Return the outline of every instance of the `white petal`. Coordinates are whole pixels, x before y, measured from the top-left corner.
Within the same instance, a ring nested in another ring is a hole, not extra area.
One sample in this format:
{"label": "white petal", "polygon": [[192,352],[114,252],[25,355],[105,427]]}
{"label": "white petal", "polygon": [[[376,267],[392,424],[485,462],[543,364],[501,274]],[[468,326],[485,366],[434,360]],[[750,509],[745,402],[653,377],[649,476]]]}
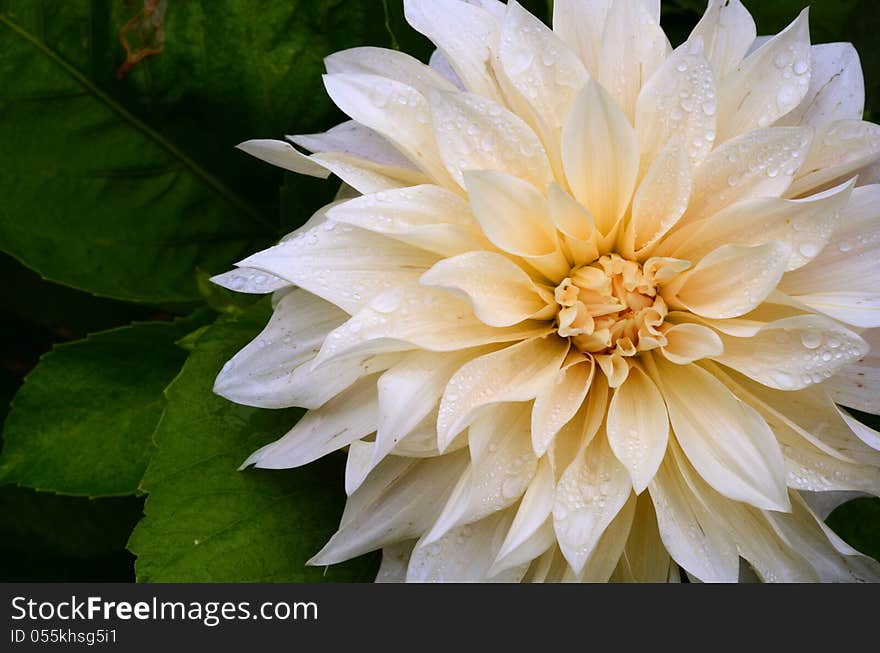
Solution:
{"label": "white petal", "polygon": [[255,452],[242,464],[242,468],[252,465],[267,469],[284,469],[304,465],[352,443],[376,430],[378,419],[378,411],[375,378],[366,377],[318,409],[307,412],[293,428],[278,440],[263,447]]}
{"label": "white petal", "polygon": [[689,44],[702,42],[706,55],[712,65],[716,79],[723,79],[740,64],[755,39],[756,27],[751,15],[739,0],[710,0],[706,11],[688,39]]}
{"label": "white petal", "polygon": [[627,379],[614,393],[609,408],[606,425],[609,444],[615,455],[626,468],[632,480],[633,488],[638,495],[645,489],[658,469],[666,451],[669,429],[669,421],[663,398],[653,381],[638,367],[633,366]]}
{"label": "white petal", "polygon": [[469,441],[471,452],[471,464],[460,479],[435,523],[423,539],[422,543],[430,543],[438,540],[452,529],[463,524],[472,523],[512,505],[523,495],[536,472],[537,458],[531,450],[529,432],[529,406],[522,403],[498,406],[484,413],[470,428]]}
{"label": "white petal", "polygon": [[697,260],[723,244],[754,245],[777,241],[788,244],[792,252],[788,261],[787,272],[799,268],[818,255],[830,241],[835,230],[840,222],[840,213],[849,200],[854,184],[854,180],[828,191],[799,200],[789,200],[778,198],[760,198],[748,200],[730,206],[700,223],[689,233],[688,238],[668,254],[678,258]]}
{"label": "white petal", "polygon": [[836,120],[849,119],[860,120],[864,109],[865,91],[861,65],[856,49],[850,43],[831,43],[812,46],[810,52],[811,68],[810,87],[805,97],[799,106],[781,119],[780,124],[804,124],[816,127]]}
{"label": "white petal", "polygon": [[787,196],[794,197],[819,190],[854,176],[859,169],[872,164],[880,158],[880,126],[859,120],[838,120],[818,128],[812,145],[796,178],[787,192]]}
{"label": "white petal", "polygon": [[531,434],[533,449],[537,455],[544,455],[557,433],[573,418],[582,405],[589,391],[595,371],[595,365],[592,358],[585,360],[580,355],[581,361],[570,365],[563,364],[554,381],[538,394],[533,407]]}
{"label": "white petal", "polygon": [[404,168],[381,164],[342,153],[325,152],[311,155],[309,158],[334,174],[358,192],[365,194],[415,185],[429,183],[430,179],[420,171],[410,167]]}
{"label": "white petal", "polygon": [[353,558],[372,550],[421,536],[434,520],[466,463],[468,458],[463,451],[424,460],[401,458],[389,458],[379,465],[360,488],[349,497],[338,531],[309,563],[313,565],[329,565]]}
{"label": "white petal", "polygon": [[715,318],[730,318],[745,314],[755,308],[776,288],[787,266],[790,250],[787,246],[774,241],[766,244],[753,246],[723,245],[702,258],[694,269],[682,275],[664,296],[670,306],[683,306],[698,315]]}
{"label": "white petal", "polygon": [[721,336],[725,351],[714,359],[772,388],[789,391],[804,388],[811,384],[820,383],[848,364],[864,356],[868,350],[868,345],[858,335],[823,316],[815,315],[803,315],[775,321],[766,325],[750,338],[741,338],[725,335]]}
{"label": "white petal", "polygon": [[469,299],[478,318],[488,325],[501,327],[514,325],[528,319],[552,319],[555,315],[557,307],[551,291],[537,285],[521,268],[509,259],[500,254],[484,251],[466,253],[440,261],[424,274],[420,281],[423,285],[439,287],[457,291]]}
{"label": "white petal", "polygon": [[366,74],[336,74],[324,76],[324,83],[328,94],[336,105],[351,118],[381,134],[423,171],[442,185],[450,187],[454,184],[437,152],[432,129],[428,104],[426,97],[410,86],[384,77]]}
{"label": "white petal", "polygon": [[375,297],[370,304],[356,314],[347,322],[329,334],[315,362],[315,366],[322,365],[333,359],[422,348],[432,351],[450,351],[499,342],[509,342],[549,333],[553,327],[544,321],[528,321],[512,327],[501,328],[489,327],[478,320],[474,315],[469,302],[446,291],[415,285],[397,287]]}
{"label": "white petal", "polygon": [[742,501],[758,507],[777,510],[788,510],[788,505],[783,459],[778,443],[766,423],[754,409],[735,398],[718,379],[704,369],[692,365],[680,366],[657,360],[661,373],[662,388],[675,437],[690,461],[702,477],[721,494],[737,501]]}
{"label": "white petal", "polygon": [[802,490],[798,493],[811,510],[819,519],[824,520],[838,507],[843,504],[854,499],[869,496],[862,492],[840,491],[816,492]]}
{"label": "white petal", "polygon": [[632,494],[631,483],[628,473],[611,451],[604,433],[600,432],[578,455],[565,471],[559,481],[553,510],[554,526],[561,549],[576,575],[581,573],[603,534]]}
{"label": "white petal", "polygon": [[527,181],[543,192],[554,177],[543,145],[531,128],[517,116],[502,106],[473,94],[435,91],[429,97],[437,146],[449,172],[458,184],[464,185],[462,172],[466,170],[496,170]]}
{"label": "white petal", "polygon": [[649,247],[661,239],[678,221],[686,210],[691,192],[692,179],[690,167],[686,153],[678,141],[674,139],[659,154],[648,170],[637,191],[633,200],[631,221],[627,229],[627,246],[632,248],[633,253]]}
{"label": "white petal", "polygon": [[586,206],[594,217],[598,228],[604,235],[609,232],[628,207],[635,184],[639,165],[639,149],[633,128],[609,94],[595,82],[589,81],[578,96],[563,130],[562,158],[566,177],[576,199]]}
{"label": "white petal", "polygon": [[636,100],[643,85],[662,64],[671,48],[665,35],[659,24],[660,16],[660,0],[614,0],[607,13],[600,54],[598,80],[614,99],[627,118],[632,121],[635,111]]}
{"label": "white petal", "polygon": [[383,137],[374,131],[354,121],[346,121],[323,133],[303,135],[287,136],[292,142],[314,153],[333,152],[346,154],[382,165],[405,168],[414,166],[411,162],[397,150]]}
{"label": "white petal", "polygon": [[263,294],[274,292],[282,288],[289,287],[290,283],[283,279],[254,269],[243,267],[239,267],[225,273],[211,277],[210,281],[227,289],[242,293]]}
{"label": "white petal", "polygon": [[600,51],[607,13],[612,0],[555,0],[553,6],[553,30],[574,52],[578,53],[589,73],[593,78],[597,78],[599,74]]}
{"label": "white petal", "polygon": [[482,8],[455,0],[404,0],[405,17],[411,26],[431,40],[445,57],[469,91],[498,102],[501,98],[496,83],[490,73],[492,52],[497,45],[499,26],[496,18]]}
{"label": "white petal", "polygon": [[736,582],[739,574],[739,559],[737,550],[723,524],[723,515],[713,515],[692,492],[683,478],[677,462],[673,445],[649,486],[650,495],[655,508],[660,537],[673,559],[691,574],[704,582]]}
{"label": "white petal", "polygon": [[717,106],[715,96],[715,82],[711,67],[702,53],[685,46],[676,50],[647,82],[638,97],[635,115],[635,127],[641,147],[643,167],[652,162],[671,139],[678,137],[691,164],[698,165],[711,150],[715,141]]}
{"label": "white petal", "polygon": [[490,246],[489,242],[482,235],[466,201],[458,195],[435,185],[420,185],[401,189],[378,192],[335,205],[327,214],[330,219],[391,237],[419,248],[445,256],[449,256]]}
{"label": "white petal", "polygon": [[797,107],[806,95],[810,84],[810,48],[808,11],[804,10],[794,22],[743,61],[736,69],[720,81],[718,91],[718,134],[720,139],[725,140],[753,129],[766,127]]}
{"label": "white petal", "polygon": [[412,283],[438,259],[436,255],[370,232],[328,220],[275,246],[244,259],[239,265],[259,269],[284,279],[335,304],[349,313],[354,313],[389,286]]}
{"label": "white petal", "polygon": [[479,522],[454,529],[438,541],[429,544],[420,540],[413,551],[407,574],[407,582],[466,582],[470,583],[485,582],[517,582],[525,573],[527,565],[502,572],[499,576],[490,577],[489,572],[501,543],[513,517],[511,510],[494,514]]}
{"label": "white petal", "polygon": [[870,351],[862,358],[846,366],[824,384],[831,394],[835,402],[855,409],[874,414],[880,413],[880,394],[876,390],[880,385],[880,329],[870,329],[861,335],[870,347]]}
{"label": "white petal", "polygon": [[682,365],[691,363],[697,360],[716,357],[723,352],[723,344],[716,332],[709,328],[698,324],[685,323],[675,325],[663,332],[668,342],[665,346],[661,347],[661,353],[666,359],[673,363]]}
{"label": "white petal", "polygon": [[703,219],[736,202],[759,197],[779,197],[788,189],[811,143],[811,127],[772,127],[749,132],[724,143],[711,152],[694,174],[693,194],[682,224]]}
{"label": "white petal", "polygon": [[328,74],[369,74],[390,78],[413,88],[426,97],[432,89],[452,91],[456,89],[442,75],[411,56],[399,51],[375,47],[357,47],[331,53],[324,61]]}
{"label": "white petal", "polygon": [[432,53],[429,62],[429,66],[435,70],[455,87],[460,90],[464,90],[464,85],[444,55],[440,51],[435,49]]}
{"label": "white petal", "polygon": [[509,80],[526,101],[544,129],[545,142],[558,143],[559,135],[576,96],[590,77],[577,56],[560,37],[518,3],[513,0],[508,3],[508,9],[502,27],[499,55],[501,64]]}
{"label": "white petal", "polygon": [[442,398],[437,427],[439,441],[441,449],[465,428],[474,421],[480,408],[494,403],[527,401],[535,398],[546,385],[553,380],[567,353],[569,346],[567,340],[552,336],[533,338],[476,359],[464,365],[451,379]]}
{"label": "white petal", "polygon": [[346,314],[334,306],[302,290],[296,289],[284,296],[276,306],[272,318],[261,334],[232,358],[218,375],[214,388],[216,393],[240,404],[270,408],[280,408],[294,406],[317,408],[362,377],[390,367],[395,361],[395,355],[371,356],[349,359],[316,372],[311,372],[311,362],[329,332],[347,320]]}
{"label": "white petal", "polygon": [[268,139],[256,139],[243,142],[235,147],[255,157],[277,166],[296,173],[322,178],[329,177],[329,172],[325,168],[284,141]]}

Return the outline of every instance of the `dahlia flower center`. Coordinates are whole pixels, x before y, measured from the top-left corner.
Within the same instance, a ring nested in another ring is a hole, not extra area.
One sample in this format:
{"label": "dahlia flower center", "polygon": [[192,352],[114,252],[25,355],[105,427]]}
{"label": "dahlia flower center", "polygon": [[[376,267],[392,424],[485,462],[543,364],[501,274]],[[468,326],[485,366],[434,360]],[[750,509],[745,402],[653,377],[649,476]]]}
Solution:
{"label": "dahlia flower center", "polygon": [[656,348],[667,344],[661,330],[668,308],[657,290],[657,284],[651,271],[646,272],[639,263],[611,254],[603,256],[591,264],[573,268],[568,276],[555,288],[555,299],[559,307],[557,315],[557,331],[560,336],[569,338],[580,351],[598,354],[618,353],[624,356],[633,356],[638,352]]}

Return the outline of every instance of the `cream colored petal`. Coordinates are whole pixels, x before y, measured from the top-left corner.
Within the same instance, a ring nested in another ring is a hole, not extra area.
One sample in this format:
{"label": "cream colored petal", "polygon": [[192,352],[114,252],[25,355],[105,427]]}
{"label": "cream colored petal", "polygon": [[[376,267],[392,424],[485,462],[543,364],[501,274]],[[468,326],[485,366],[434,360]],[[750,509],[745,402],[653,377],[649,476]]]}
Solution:
{"label": "cream colored petal", "polygon": [[556,538],[551,519],[547,518],[531,536],[514,549],[502,557],[499,552],[489,572],[493,576],[497,575],[514,568],[527,567],[536,559],[556,545]]}
{"label": "cream colored petal", "polygon": [[791,514],[765,513],[766,518],[778,535],[793,549],[803,556],[813,568],[820,582],[880,582],[880,563],[844,545],[847,554],[843,554],[834,546],[837,542],[844,543],[834,536],[834,544],[829,538],[831,531],[815,517],[797,493],[793,493],[792,502],[793,510]]}
{"label": "cream colored petal", "polygon": [[489,571],[502,541],[513,517],[511,510],[493,514],[480,522],[459,527],[450,532],[438,541],[427,543],[422,540],[414,547],[407,574],[407,582],[426,583],[454,582],[465,583],[500,582],[518,582],[525,573],[528,564],[505,571],[494,577],[489,577]]}
{"label": "cream colored petal", "polygon": [[432,89],[451,91],[455,90],[454,86],[438,72],[411,56],[401,51],[375,47],[356,47],[332,53],[323,60],[328,74],[366,74],[382,76],[402,83],[413,88],[426,97]]}
{"label": "cream colored petal", "polygon": [[701,42],[707,58],[711,63],[716,79],[723,79],[740,64],[756,37],[756,27],[752,16],[739,0],[710,0],[706,11],[688,39],[688,43],[692,45]]}
{"label": "cream colored petal", "polygon": [[632,528],[635,524],[636,497],[632,492],[626,502],[611,522],[605,529],[584,566],[582,574],[578,580],[587,583],[607,582],[611,577],[620,561]]}
{"label": "cream colored petal", "polygon": [[609,408],[606,426],[609,444],[616,457],[626,468],[632,480],[633,488],[638,495],[646,488],[656,472],[665,454],[669,430],[669,420],[663,398],[653,381],[639,368],[633,365],[626,381],[614,392]]}
{"label": "cream colored petal", "polygon": [[545,540],[548,533],[551,541],[536,555],[531,555],[530,559],[537,557],[552,544],[555,544],[555,535],[550,518],[553,506],[555,491],[555,479],[551,466],[546,458],[540,458],[535,474],[520,502],[513,522],[497,555],[493,568],[499,571],[521,563],[523,554],[532,554]]}
{"label": "cream colored petal", "polygon": [[524,341],[497,352],[480,357],[464,365],[451,379],[442,398],[437,427],[439,443],[441,450],[477,417],[479,410],[488,405],[503,402],[519,402],[534,399],[548,383],[554,379],[568,351],[568,341],[553,335]]}
{"label": "cream colored petal", "polygon": [[678,221],[686,210],[691,193],[692,183],[691,171],[686,152],[676,138],[666,145],[649,168],[633,199],[631,220],[626,229],[625,254],[630,255],[650,247],[661,239]]}
{"label": "cream colored petal", "polygon": [[283,469],[302,466],[347,445],[375,431],[378,419],[378,407],[374,377],[366,377],[318,409],[307,412],[293,428],[278,440],[263,447],[255,452],[242,464],[241,469],[251,465],[266,469]]}
{"label": "cream colored petal", "polygon": [[736,548],[725,527],[722,515],[712,515],[692,492],[682,477],[674,453],[670,450],[649,486],[650,495],[655,509],[660,537],[672,558],[688,572],[704,582],[737,582],[739,573],[739,558]]}
{"label": "cream colored petal", "polygon": [[314,153],[334,152],[348,155],[382,165],[403,168],[414,168],[413,164],[383,137],[376,132],[352,120],[337,125],[324,133],[286,136],[290,141]]}
{"label": "cream colored petal", "polygon": [[467,455],[463,452],[422,460],[389,457],[373,471],[362,486],[348,498],[339,529],[317,555],[308,562],[312,565],[328,565],[344,561],[382,547],[420,537],[435,519],[453,486],[467,463]]}
{"label": "cream colored petal", "polygon": [[817,580],[814,572],[807,562],[780,539],[767,522],[764,512],[739,501],[732,501],[720,495],[704,481],[680,452],[676,450],[676,460],[680,472],[690,491],[710,515],[718,516],[723,528],[735,542],[740,555],[748,561],[761,580],[765,582],[813,582]]}
{"label": "cream colored petal", "polygon": [[704,219],[737,202],[758,197],[780,197],[789,188],[810,146],[812,133],[810,127],[773,127],[749,132],[724,143],[710,153],[694,174],[692,198],[682,224]]}
{"label": "cream colored petal", "polygon": [[277,245],[244,259],[239,265],[260,270],[284,279],[338,306],[348,313],[353,313],[365,306],[373,297],[392,286],[415,282],[437,259],[436,255],[370,232],[331,221],[327,221],[283,241]]}
{"label": "cream colored petal", "polygon": [[469,431],[469,443],[471,451],[471,465],[464,473],[453,491],[436,522],[422,540],[425,544],[437,541],[455,527],[477,521],[516,503],[527,489],[536,472],[537,458],[531,450],[529,432],[529,406],[519,403],[493,407],[474,422]]}
{"label": "cream colored petal", "polygon": [[563,129],[562,155],[566,178],[574,195],[592,214],[600,231],[604,234],[609,233],[628,207],[635,185],[639,164],[639,149],[633,128],[609,94],[597,82],[589,81],[578,96]]}
{"label": "cream colored petal", "polygon": [[830,294],[844,292],[860,292],[867,296],[877,290],[876,280],[880,274],[880,201],[880,185],[858,187],[852,191],[849,202],[842,210],[840,216],[840,225],[833,235],[829,244],[807,265],[784,276],[779,288],[790,295]]}
{"label": "cream colored petal", "polygon": [[432,180],[422,172],[413,168],[404,168],[380,164],[346,154],[328,152],[314,154],[309,158],[331,172],[360,193],[366,194],[428,183]]}
{"label": "cream colored petal", "polygon": [[880,385],[880,329],[870,329],[861,334],[864,340],[868,343],[870,350],[865,356],[841,369],[824,384],[833,398],[835,402],[855,409],[874,414],[880,413],[880,394],[876,390]]}
{"label": "cream colored petal", "polygon": [[592,358],[586,359],[577,353],[573,359],[581,358],[580,362],[569,365],[563,365],[553,382],[538,394],[535,401],[532,414],[531,436],[533,449],[537,455],[544,455],[557,434],[575,415],[581,407],[589,391],[595,371],[595,365]]}
{"label": "cream colored petal", "polygon": [[585,401],[574,417],[558,432],[547,451],[547,456],[557,480],[596,436],[607,415],[609,390],[608,385],[603,376],[594,374],[589,393]]}
{"label": "cream colored petal", "polygon": [[551,332],[551,326],[545,322],[528,321],[513,327],[499,328],[489,327],[478,320],[474,315],[469,302],[446,291],[415,285],[397,287],[378,295],[365,307],[344,324],[329,334],[315,360],[315,367],[336,359],[420,348],[432,351],[450,351],[494,343],[517,341]]}
{"label": "cream colored petal", "polygon": [[667,340],[667,345],[660,348],[663,356],[669,361],[676,364],[683,365],[706,358],[715,358],[723,352],[723,344],[717,333],[708,327],[691,323],[675,324],[663,333]]}
{"label": "cream colored petal", "polygon": [[798,107],[780,120],[779,124],[807,124],[816,127],[838,120],[846,119],[861,120],[865,101],[865,89],[861,65],[857,51],[851,43],[831,43],[812,46],[810,51],[811,69],[810,86],[806,96]]}
{"label": "cream colored petal", "polygon": [[362,74],[337,74],[324,76],[324,83],[327,93],[336,105],[351,118],[377,132],[384,137],[429,176],[443,186],[452,187],[454,183],[438,154],[431,125],[430,111],[426,98],[413,87],[378,75]]}
{"label": "cream colored petal", "polygon": [[808,92],[810,84],[810,46],[808,10],[804,10],[792,24],[750,55],[733,71],[720,81],[718,89],[718,137],[725,140],[754,129],[767,127],[799,105]]}
{"label": "cream colored petal", "polygon": [[665,583],[668,578],[672,561],[660,535],[657,520],[650,493],[643,493],[638,497],[630,531],[613,580],[620,582]]}
{"label": "cream colored petal", "polygon": [[279,277],[255,269],[244,267],[239,267],[224,273],[209,278],[211,282],[222,287],[236,292],[256,294],[268,294],[289,286],[289,282]]}
{"label": "cream colored petal", "polygon": [[637,98],[643,85],[662,64],[671,49],[668,41],[660,25],[660,0],[613,0],[607,12],[600,53],[598,80],[614,99],[629,121],[633,120]]}
{"label": "cream colored petal", "polygon": [[857,292],[840,292],[799,295],[796,299],[816,310],[844,323],[857,327],[872,328],[880,326],[880,292],[867,293],[859,291]]}
{"label": "cream colored petal", "polygon": [[554,0],[552,22],[553,30],[574,52],[578,53],[590,76],[598,79],[601,46],[607,13],[613,0]]}
{"label": "cream colored petal", "polygon": [[828,191],[798,200],[789,200],[778,198],[761,198],[746,200],[723,209],[711,217],[702,221],[670,255],[696,261],[723,244],[754,245],[775,241],[787,244],[792,252],[788,260],[787,272],[802,267],[818,255],[830,241],[840,221],[840,214],[849,201],[854,185],[854,179]]}
{"label": "cream colored petal", "polygon": [[867,353],[868,347],[864,340],[855,333],[823,316],[815,315],[805,315],[782,319],[768,324],[751,337],[743,338],[721,335],[724,351],[716,360],[769,387],[789,391],[804,388],[812,384],[821,383],[846,365],[855,361]]}
{"label": "cream colored petal", "polygon": [[543,192],[554,177],[544,147],[530,127],[517,116],[502,106],[473,94],[435,91],[429,96],[435,136],[438,148],[448,171],[459,185],[464,186],[463,170],[495,170],[527,181]]}
{"label": "cream colored petal", "polygon": [[785,473],[781,451],[771,430],[756,411],[733,396],[718,379],[702,368],[692,365],[674,365],[658,359],[657,363],[661,374],[661,388],[667,404],[670,420],[675,437],[690,461],[705,480],[724,496],[762,508],[781,510],[788,510],[788,499],[785,487]]}
{"label": "cream colored petal", "polygon": [[671,307],[685,307],[698,315],[713,318],[729,318],[743,315],[758,306],[777,286],[787,266],[790,249],[785,245],[774,241],[763,245],[750,246],[724,245],[702,258],[694,269],[683,274],[667,289],[663,289],[663,296]]}
{"label": "cream colored petal", "polygon": [[501,66],[515,89],[525,98],[534,114],[544,123],[548,132],[544,135],[556,141],[577,95],[590,77],[578,57],[560,37],[515,1],[511,0],[502,27],[499,55]]}
{"label": "cream colored petal", "polygon": [[548,193],[548,209],[551,220],[561,235],[563,249],[571,262],[580,262],[593,261],[599,258],[599,251],[598,246],[602,237],[596,230],[593,218],[583,205],[576,201],[560,186],[555,182],[550,185]]}
{"label": "cream colored petal", "polygon": [[488,238],[497,246],[515,255],[535,257],[553,253],[558,247],[553,226],[547,214],[546,202],[542,194],[529,184],[519,179],[499,172],[487,171],[468,171],[464,176],[474,215]]}
{"label": "cream colored petal", "polygon": [[445,57],[468,90],[494,101],[501,101],[500,93],[491,71],[491,60],[499,39],[499,27],[497,19],[484,9],[458,0],[404,0],[405,17],[411,26],[431,40]]}
{"label": "cream colored petal", "polygon": [[796,197],[823,189],[852,177],[862,168],[876,162],[880,157],[880,126],[860,120],[839,120],[817,128],[813,143],[794,181],[785,194],[790,197]]}
{"label": "cream colored petal", "polygon": [[406,572],[412,550],[416,542],[415,540],[410,540],[382,548],[382,560],[374,582],[379,583],[401,583],[405,582],[406,576]]}
{"label": "cream colored petal", "polygon": [[328,217],[333,220],[387,236],[419,248],[444,256],[450,256],[491,246],[482,234],[465,200],[458,195],[435,185],[421,185],[402,189],[383,191],[363,196],[338,204],[328,211]]}
{"label": "cream colored petal", "polygon": [[429,62],[429,66],[440,74],[456,88],[459,90],[465,90],[464,85],[445,57],[440,51],[435,49],[432,53]]}
{"label": "cream colored petal", "polygon": [[284,141],[268,139],[256,139],[243,142],[235,147],[253,156],[271,164],[296,173],[322,178],[329,177],[329,172],[325,168],[297,150]]}
{"label": "cream colored petal", "polygon": [[554,527],[560,547],[575,573],[580,575],[603,533],[631,496],[631,483],[628,473],[612,453],[604,432],[600,432],[588,446],[583,449],[565,471],[558,484],[553,511]]}
{"label": "cream colored petal", "polygon": [[511,326],[528,319],[550,319],[554,317],[557,309],[552,293],[547,289],[538,285],[518,266],[509,259],[497,253],[481,251],[467,253],[440,261],[420,278],[420,284],[448,289],[464,295],[470,300],[478,318],[486,324],[499,327]]}
{"label": "cream colored petal", "polygon": [[678,139],[692,165],[696,166],[705,159],[715,143],[717,104],[715,94],[715,80],[710,66],[701,50],[686,45],[677,49],[645,84],[638,97],[635,114],[635,128],[641,147],[642,170],[646,169],[657,157],[671,139]]}

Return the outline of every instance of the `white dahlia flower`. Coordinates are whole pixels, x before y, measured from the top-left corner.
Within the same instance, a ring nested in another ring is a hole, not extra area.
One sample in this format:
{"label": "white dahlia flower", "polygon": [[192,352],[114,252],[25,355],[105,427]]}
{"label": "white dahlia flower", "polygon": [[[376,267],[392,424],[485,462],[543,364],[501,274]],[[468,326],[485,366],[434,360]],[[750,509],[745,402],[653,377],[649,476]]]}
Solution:
{"label": "white dahlia flower", "polygon": [[858,55],[850,44],[810,45],[807,11],[775,37],[757,37],[754,21],[739,0],[714,0],[686,42],[673,50],[659,25],[659,0],[556,0],[552,30],[512,0],[407,0],[407,21],[438,46],[429,67],[401,52],[363,46],[328,56],[325,84],[330,97],[352,119],[323,134],[289,137],[310,156],[281,141],[247,141],[242,150],[291,171],[343,179],[346,193],[277,245],[247,258],[216,282],[241,292],[274,293],[274,315],[265,330],[225,366],[215,392],[245,405],[310,409],[287,435],[254,453],[244,464],[274,469],[301,466],[338,449],[347,449],[347,505],[338,531],[310,563],[328,565],[381,548],[384,554],[378,581],[678,581],[680,567],[700,581],[731,581],[755,575],[763,581],[877,580],[880,565],[846,545],[822,523],[828,509],[850,492],[880,494],[880,436],[835,404],[873,412],[880,410],[880,186],[871,165],[880,157],[880,127],[863,121],[864,88]]}

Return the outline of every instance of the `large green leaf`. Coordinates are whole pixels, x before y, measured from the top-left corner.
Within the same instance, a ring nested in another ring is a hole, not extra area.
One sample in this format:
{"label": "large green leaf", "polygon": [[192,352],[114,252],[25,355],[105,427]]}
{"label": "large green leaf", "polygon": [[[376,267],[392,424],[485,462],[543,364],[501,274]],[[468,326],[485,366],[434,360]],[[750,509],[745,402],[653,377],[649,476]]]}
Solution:
{"label": "large green leaf", "polygon": [[173,343],[203,323],[200,316],[174,323],[143,323],[100,333],[79,341],[60,345],[43,357],[15,397],[4,427],[4,444],[0,460],[0,481],[58,493],[87,496],[109,496],[136,493],[151,452],[151,435],[161,415],[164,401],[163,390],[178,372],[186,357],[186,352]]}
{"label": "large green leaf", "polygon": [[278,237],[277,184],[281,174],[231,149],[240,140],[321,129],[340,117],[321,89],[322,58],[333,50],[368,43],[384,45],[388,38],[376,0],[287,1],[195,0],[168,3],[163,19],[164,45],[162,53],[142,60],[120,81],[114,73],[123,58],[118,32],[140,3],[30,0],[0,0],[0,140],[5,145],[0,153],[0,248],[52,280],[108,297],[157,303],[185,302],[199,299],[194,276],[196,267],[214,273]]}
{"label": "large green leaf", "polygon": [[343,504],[341,456],[332,456],[301,469],[273,471],[259,470],[235,471],[244,459],[256,449],[286,432],[302,413],[298,410],[263,410],[236,405],[211,393],[213,380],[224,363],[258,331],[269,315],[264,303],[227,318],[201,333],[181,373],[166,391],[168,403],[154,438],[157,447],[141,486],[148,494],[144,517],[133,534],[128,547],[137,555],[137,579],[147,582],[199,582],[338,581],[371,580],[375,574],[375,561],[370,557],[324,570],[304,566],[335,530]]}

